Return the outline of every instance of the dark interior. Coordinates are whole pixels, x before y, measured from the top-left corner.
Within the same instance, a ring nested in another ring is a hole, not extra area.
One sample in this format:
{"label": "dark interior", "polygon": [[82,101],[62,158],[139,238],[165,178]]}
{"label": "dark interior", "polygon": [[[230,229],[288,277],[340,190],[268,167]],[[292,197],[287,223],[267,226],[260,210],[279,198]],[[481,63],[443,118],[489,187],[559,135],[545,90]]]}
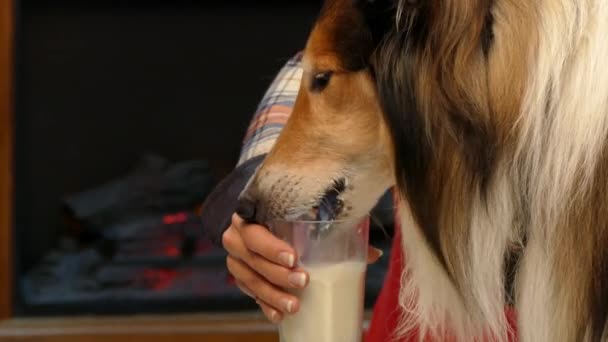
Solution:
{"label": "dark interior", "polygon": [[318,1],[266,2],[262,1],[178,2],[117,1],[41,2],[21,1],[20,21],[18,133],[18,167],[20,201],[27,209],[19,213],[19,231],[22,238],[21,256],[25,267],[31,266],[50,245],[57,233],[59,199],[65,195],[121,175],[134,164],[142,152],[155,152],[174,160],[201,158],[209,160],[217,177],[224,175],[233,167],[239,152],[242,135],[264,91],[284,62],[302,48],[317,11]]}
{"label": "dark interior", "polygon": [[[61,237],[66,234],[64,198],[124,176],[145,153],[155,153],[173,162],[196,159],[208,162],[213,183],[227,174],[236,163],[244,130],[266,88],[285,61],[302,48],[320,5],[318,1],[35,1],[22,0],[19,4],[17,85],[16,172],[17,272],[21,276],[37,265],[49,250],[62,243]],[[130,302],[85,306],[76,303],[61,312],[97,312],[101,313],[202,309],[214,306],[183,300],[180,304],[136,305]],[[57,311],[57,305],[30,305],[24,298],[21,282],[17,279],[16,312],[21,315],[52,314]],[[227,309],[226,300],[219,300],[215,305],[221,309]]]}

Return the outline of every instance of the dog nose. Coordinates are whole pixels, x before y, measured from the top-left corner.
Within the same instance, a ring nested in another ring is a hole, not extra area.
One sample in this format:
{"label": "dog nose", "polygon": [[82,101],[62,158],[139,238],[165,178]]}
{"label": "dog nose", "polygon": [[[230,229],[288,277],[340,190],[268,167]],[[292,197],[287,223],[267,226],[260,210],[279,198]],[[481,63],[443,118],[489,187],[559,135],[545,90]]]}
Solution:
{"label": "dog nose", "polygon": [[240,217],[246,221],[251,221],[249,222],[255,221],[256,215],[256,203],[255,201],[245,197],[241,197],[238,201],[236,212]]}

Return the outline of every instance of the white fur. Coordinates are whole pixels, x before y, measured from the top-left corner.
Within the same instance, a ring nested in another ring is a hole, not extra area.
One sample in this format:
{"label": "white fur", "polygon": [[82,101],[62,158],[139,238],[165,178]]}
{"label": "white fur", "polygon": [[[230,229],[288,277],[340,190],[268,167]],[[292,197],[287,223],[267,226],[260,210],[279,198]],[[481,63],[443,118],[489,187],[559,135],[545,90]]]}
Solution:
{"label": "white fur", "polygon": [[554,303],[551,270],[553,253],[560,253],[551,248],[559,214],[566,211],[571,200],[588,189],[592,174],[608,135],[608,5],[605,0],[541,0],[534,3],[537,19],[537,38],[530,47],[529,76],[526,86],[524,99],[516,129],[520,134],[515,160],[504,161],[486,203],[477,197],[472,199],[471,241],[458,248],[466,248],[472,255],[462,267],[468,289],[462,294],[456,290],[414,221],[408,204],[403,200],[400,209],[404,248],[407,261],[402,283],[400,305],[412,314],[401,323],[404,330],[420,325],[421,331],[440,335],[446,323],[460,341],[470,341],[485,328],[500,340],[506,340],[506,325],[504,314],[502,262],[508,243],[518,241],[517,228],[514,222],[515,200],[512,195],[524,196],[532,219],[527,227],[528,241],[518,277],[518,295],[519,335],[522,342],[570,341],[573,334],[558,303]]}
{"label": "white fur", "polygon": [[506,318],[504,313],[505,307],[505,276],[503,267],[508,246],[519,242],[519,237],[514,229],[514,199],[510,197],[512,190],[512,186],[507,177],[505,168],[503,167],[498,170],[495,183],[492,187],[485,202],[479,198],[474,200],[472,208],[472,219],[469,246],[470,262],[464,274],[468,276],[472,300],[479,309],[479,317],[474,317],[476,321],[485,322],[490,336],[496,336],[498,340],[506,340],[508,335]]}
{"label": "white fur", "polygon": [[416,225],[407,202],[402,200],[399,210],[402,227],[403,244],[406,255],[406,269],[403,275],[400,302],[401,306],[406,312],[406,317],[400,328],[401,334],[418,326],[422,333],[443,339],[446,332],[457,337],[462,341],[471,341],[473,336],[494,336],[497,341],[506,341],[509,333],[505,315],[503,263],[508,244],[516,242],[518,238],[513,229],[514,213],[513,201],[509,196],[512,186],[508,181],[506,176],[503,172],[498,177],[487,200],[483,201],[478,195],[472,202],[471,239],[457,247],[462,251],[460,258],[468,262],[453,266],[460,267],[459,272],[465,275],[466,280],[464,292],[458,291],[429,247],[420,230]]}
{"label": "white fur", "polygon": [[409,206],[405,199],[400,199],[399,214],[401,227],[405,261],[405,269],[402,275],[401,288],[399,300],[400,306],[403,311],[403,316],[397,334],[406,334],[414,328],[418,328],[421,340],[426,334],[442,339],[445,335],[446,322],[450,321],[450,329],[458,336],[465,336],[471,332],[468,322],[464,319],[467,315],[460,297],[436,256],[431,250],[425,238],[416,224]]}
{"label": "white fur", "polygon": [[555,237],[559,214],[567,211],[570,201],[588,190],[595,167],[605,143],[608,131],[608,71],[605,66],[608,55],[608,4],[602,0],[572,0],[568,1],[544,0],[538,4],[539,23],[538,27],[539,41],[533,52],[534,57],[520,123],[521,135],[519,153],[524,162],[519,167],[528,178],[525,187],[530,205],[531,219],[529,230],[529,241],[518,281],[518,304],[521,341],[570,341],[573,333],[563,315],[565,309],[551,299],[554,291],[550,272],[554,253],[563,253],[552,249],[551,242]]}

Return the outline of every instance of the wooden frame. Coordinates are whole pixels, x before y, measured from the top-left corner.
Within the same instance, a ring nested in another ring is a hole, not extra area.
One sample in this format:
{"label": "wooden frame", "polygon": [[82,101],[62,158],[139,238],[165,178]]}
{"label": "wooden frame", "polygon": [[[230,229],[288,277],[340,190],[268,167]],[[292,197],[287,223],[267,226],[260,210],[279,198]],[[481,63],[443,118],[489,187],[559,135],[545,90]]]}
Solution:
{"label": "wooden frame", "polygon": [[13,0],[0,0],[0,319],[5,319],[11,316],[12,302],[12,280],[13,210],[13,116],[13,88],[13,51],[14,13]]}

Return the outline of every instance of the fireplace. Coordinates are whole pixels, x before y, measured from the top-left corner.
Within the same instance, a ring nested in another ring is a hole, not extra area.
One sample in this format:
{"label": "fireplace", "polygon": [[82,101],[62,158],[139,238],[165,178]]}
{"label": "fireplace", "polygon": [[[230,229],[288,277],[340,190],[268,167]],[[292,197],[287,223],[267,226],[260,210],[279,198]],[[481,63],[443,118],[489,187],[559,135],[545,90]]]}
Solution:
{"label": "fireplace", "polygon": [[[240,293],[225,270],[225,253],[205,240],[199,224],[205,196],[235,165],[246,126],[267,86],[285,61],[302,48],[319,6],[319,1],[222,1],[218,2],[170,1],[43,1],[25,0],[16,2],[13,20],[14,63],[5,62],[12,77],[12,92],[7,96],[13,115],[3,112],[8,148],[0,151],[8,172],[3,179],[9,182],[2,195],[11,202],[0,207],[13,219],[2,228],[10,237],[12,276],[1,283],[10,285],[11,315],[19,317],[96,314],[101,315],[240,312],[255,310],[257,305]],[[392,229],[391,202],[387,196],[374,211],[372,240],[387,251]],[[369,309],[382,284],[386,264],[381,262],[369,270],[366,301]]]}

